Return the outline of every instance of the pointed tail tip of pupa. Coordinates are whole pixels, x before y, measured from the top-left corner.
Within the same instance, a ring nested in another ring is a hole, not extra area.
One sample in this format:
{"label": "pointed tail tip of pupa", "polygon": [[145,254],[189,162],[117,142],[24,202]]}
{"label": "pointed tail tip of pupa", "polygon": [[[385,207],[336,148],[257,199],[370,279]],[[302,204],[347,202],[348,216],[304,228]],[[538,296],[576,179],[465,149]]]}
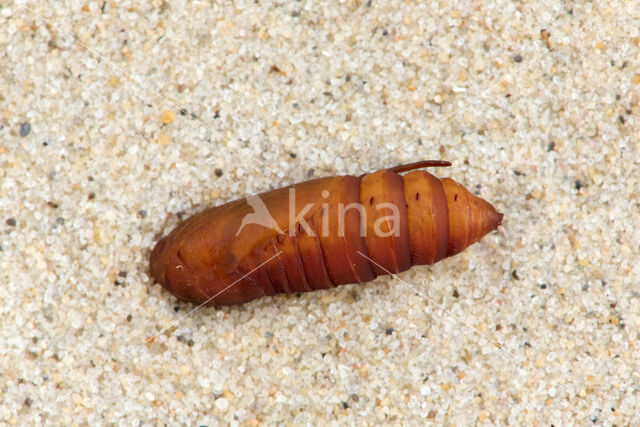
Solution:
{"label": "pointed tail tip of pupa", "polygon": [[486,219],[482,228],[483,233],[485,234],[495,230],[501,225],[504,217],[503,213],[497,211],[491,204],[487,202],[487,206],[485,209]]}

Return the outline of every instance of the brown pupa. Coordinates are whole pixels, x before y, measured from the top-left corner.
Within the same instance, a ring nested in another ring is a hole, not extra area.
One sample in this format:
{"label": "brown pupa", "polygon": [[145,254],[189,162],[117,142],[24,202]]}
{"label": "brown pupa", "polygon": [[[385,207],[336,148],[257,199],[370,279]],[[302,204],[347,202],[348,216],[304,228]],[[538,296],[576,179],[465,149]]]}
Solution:
{"label": "brown pupa", "polygon": [[423,161],[378,171],[360,176],[335,176],[312,180],[210,208],[187,219],[157,243],[151,254],[150,271],[153,278],[180,299],[213,305],[232,305],[279,293],[304,292],[335,287],[344,284],[368,282],[379,275],[402,272],[414,265],[431,264],[458,253],[499,226],[503,217],[490,203],[472,194],[452,179],[440,179],[419,168],[451,165],[444,161]]}

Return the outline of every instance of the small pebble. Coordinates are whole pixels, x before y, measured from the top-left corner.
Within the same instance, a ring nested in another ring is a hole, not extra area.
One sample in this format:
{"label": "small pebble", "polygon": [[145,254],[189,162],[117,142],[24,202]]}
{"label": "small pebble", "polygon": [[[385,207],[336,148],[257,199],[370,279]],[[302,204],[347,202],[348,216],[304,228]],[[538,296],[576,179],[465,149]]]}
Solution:
{"label": "small pebble", "polygon": [[8,226],[15,227],[17,223],[15,219],[16,218],[8,218],[6,221],[6,223]]}
{"label": "small pebble", "polygon": [[368,377],[369,373],[369,367],[365,365],[362,365],[358,370],[359,375],[362,377]]}
{"label": "small pebble", "polygon": [[176,113],[172,110],[167,110],[163,112],[161,116],[161,120],[163,124],[170,124],[174,122],[176,118]]}
{"label": "small pebble", "polygon": [[226,398],[219,398],[215,400],[215,407],[219,410],[224,412],[225,411],[228,409],[229,404]]}
{"label": "small pebble", "polygon": [[217,177],[221,177],[223,174],[223,170],[219,168],[216,168],[215,170],[215,174]]}
{"label": "small pebble", "polygon": [[513,57],[513,58],[516,63],[521,63],[523,59],[523,57],[519,54],[518,54]]}
{"label": "small pebble", "polygon": [[171,141],[170,137],[168,135],[164,134],[160,134],[157,139],[157,142],[162,145],[165,146],[167,146]]}
{"label": "small pebble", "polygon": [[30,133],[31,129],[30,123],[26,122],[25,122],[21,124],[20,131],[20,135],[21,137],[25,137]]}

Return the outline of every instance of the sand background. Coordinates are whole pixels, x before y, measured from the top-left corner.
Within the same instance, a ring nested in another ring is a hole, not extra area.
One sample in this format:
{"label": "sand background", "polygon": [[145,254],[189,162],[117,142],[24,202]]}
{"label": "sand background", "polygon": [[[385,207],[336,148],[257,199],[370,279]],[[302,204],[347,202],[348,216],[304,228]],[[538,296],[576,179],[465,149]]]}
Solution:
{"label": "sand background", "polygon": [[[640,325],[640,161],[640,4],[635,1],[427,1],[170,1],[4,1],[0,10],[0,424],[230,424],[318,423],[322,418],[336,424],[572,424],[640,424],[640,353],[637,330]],[[415,268],[399,277],[324,292],[264,299],[233,308],[191,310],[149,279],[148,257],[155,240],[186,216],[213,205],[314,177],[362,172],[427,158],[450,160],[454,166],[434,173],[454,178],[504,211],[504,225],[465,252],[431,267]]]}

